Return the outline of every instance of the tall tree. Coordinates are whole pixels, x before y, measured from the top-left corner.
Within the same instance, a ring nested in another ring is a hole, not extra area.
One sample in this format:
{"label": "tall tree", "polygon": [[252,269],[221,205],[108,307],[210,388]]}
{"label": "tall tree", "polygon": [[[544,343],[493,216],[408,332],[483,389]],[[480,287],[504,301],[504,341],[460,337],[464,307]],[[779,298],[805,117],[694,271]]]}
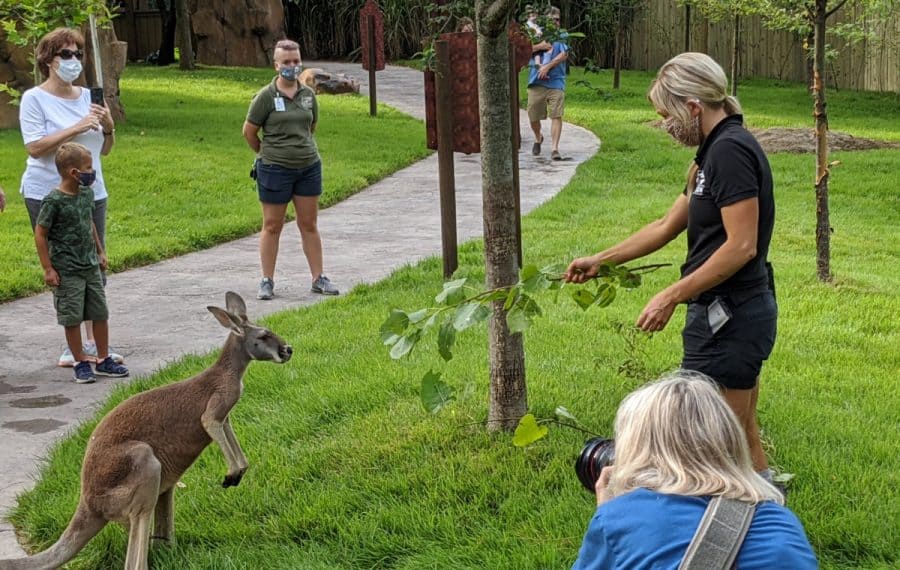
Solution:
{"label": "tall tree", "polygon": [[719,22],[723,20],[731,20],[733,25],[732,32],[732,38],[730,72],[731,94],[737,96],[740,70],[741,34],[741,23],[742,17],[753,13],[754,0],[691,0],[691,6],[710,22]]}
{"label": "tall tree", "polygon": [[[507,27],[516,5],[516,0],[475,0],[476,20],[481,153],[486,280],[487,289],[492,289],[514,285],[518,280],[519,269],[517,256],[516,215],[512,157],[509,70],[509,41]],[[490,401],[488,423],[489,431],[513,430],[527,410],[524,353],[522,333],[510,334],[502,301],[494,301],[489,324]]]}
{"label": "tall tree", "polygon": [[[774,29],[790,30],[804,37],[813,36],[813,59],[812,87],[814,102],[816,149],[816,164],[815,187],[817,222],[816,229],[816,259],[817,277],[825,283],[832,280],[830,261],[830,241],[831,233],[829,199],[829,169],[827,135],[828,125],[826,91],[826,58],[830,48],[827,43],[827,33],[845,40],[848,44],[865,39],[872,42],[878,41],[878,26],[873,23],[888,21],[898,6],[896,0],[805,0],[801,3],[794,0],[762,0],[755,6],[767,26]],[[828,21],[843,7],[845,16],[841,24],[829,30]]]}
{"label": "tall tree", "polygon": [[194,52],[192,44],[192,38],[190,16],[187,0],[175,0],[176,25],[176,29],[180,51],[180,69],[185,70],[190,70],[194,69]]}
{"label": "tall tree", "polygon": [[175,7],[172,0],[156,0],[156,5],[162,20],[162,36],[156,64],[162,66],[169,65],[175,62],[175,57],[176,17]]}

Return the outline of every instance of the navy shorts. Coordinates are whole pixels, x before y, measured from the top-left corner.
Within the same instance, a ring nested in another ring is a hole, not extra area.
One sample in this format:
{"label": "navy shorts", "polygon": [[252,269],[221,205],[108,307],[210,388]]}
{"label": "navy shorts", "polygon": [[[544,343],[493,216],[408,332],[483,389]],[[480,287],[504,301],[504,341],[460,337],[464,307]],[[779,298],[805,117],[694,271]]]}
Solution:
{"label": "navy shorts", "polygon": [[684,350],[682,368],[702,372],[713,379],[724,388],[735,389],[751,389],[755,386],[764,361],[769,357],[774,346],[777,327],[777,306],[773,291],[767,291],[752,297],[737,305],[726,298],[725,303],[733,316],[713,335],[708,320],[707,310],[708,302],[695,302],[688,305],[685,326],[682,333]]}
{"label": "navy shorts", "polygon": [[266,164],[259,160],[256,164],[256,176],[259,198],[260,202],[276,204],[288,204],[294,196],[315,197],[322,193],[322,183],[321,160],[309,166],[298,169],[288,168],[272,164]]}

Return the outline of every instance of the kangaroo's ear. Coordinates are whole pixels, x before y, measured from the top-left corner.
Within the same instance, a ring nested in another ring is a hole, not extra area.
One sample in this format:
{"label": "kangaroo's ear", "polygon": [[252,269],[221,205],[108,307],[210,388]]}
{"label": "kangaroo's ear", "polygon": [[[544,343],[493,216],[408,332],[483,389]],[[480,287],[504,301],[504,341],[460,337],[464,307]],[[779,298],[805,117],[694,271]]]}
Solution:
{"label": "kangaroo's ear", "polygon": [[244,336],[244,330],[240,318],[228,311],[214,306],[208,306],[207,309],[213,314],[223,327],[227,328],[235,334],[239,336]]}
{"label": "kangaroo's ear", "polygon": [[240,295],[234,292],[230,291],[226,293],[226,307],[228,311],[238,316],[245,322],[248,320],[246,306],[244,301]]}

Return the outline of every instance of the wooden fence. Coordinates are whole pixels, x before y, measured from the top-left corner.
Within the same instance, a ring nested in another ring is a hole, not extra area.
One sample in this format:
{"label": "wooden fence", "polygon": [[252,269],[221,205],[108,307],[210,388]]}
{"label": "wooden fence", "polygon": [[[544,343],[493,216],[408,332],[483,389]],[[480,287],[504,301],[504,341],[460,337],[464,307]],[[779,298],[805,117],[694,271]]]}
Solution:
{"label": "wooden fence", "polygon": [[121,10],[118,16],[113,21],[117,38],[128,43],[128,57],[130,61],[142,60],[160,47],[163,27],[162,19],[154,1],[150,0],[131,0],[120,3]]}
{"label": "wooden fence", "polygon": [[[895,15],[891,20],[872,23],[873,28],[883,40],[876,45],[862,43],[850,46],[839,40],[833,40],[839,56],[828,63],[826,71],[828,86],[851,89],[900,92],[900,15]],[[765,28],[758,17],[741,19],[741,77],[763,77],[793,81],[805,81],[807,72],[803,39],[787,32],[774,32]],[[670,58],[685,50],[685,8],[677,6],[675,0],[649,0],[644,8],[636,13],[630,32],[628,67],[634,69],[655,70]],[[733,21],[707,22],[694,11],[691,18],[690,50],[706,52],[719,62],[727,72],[731,62]],[[829,26],[847,19],[840,12],[829,20]]]}

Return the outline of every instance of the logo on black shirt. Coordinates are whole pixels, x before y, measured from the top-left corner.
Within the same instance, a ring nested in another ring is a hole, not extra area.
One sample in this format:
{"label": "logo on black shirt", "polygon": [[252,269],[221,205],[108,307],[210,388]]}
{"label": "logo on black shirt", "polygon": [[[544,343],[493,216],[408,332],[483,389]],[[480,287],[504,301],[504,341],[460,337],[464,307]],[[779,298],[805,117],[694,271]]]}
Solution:
{"label": "logo on black shirt", "polygon": [[696,184],[693,191],[693,195],[703,195],[705,188],[705,175],[702,169],[698,171],[695,180]]}

